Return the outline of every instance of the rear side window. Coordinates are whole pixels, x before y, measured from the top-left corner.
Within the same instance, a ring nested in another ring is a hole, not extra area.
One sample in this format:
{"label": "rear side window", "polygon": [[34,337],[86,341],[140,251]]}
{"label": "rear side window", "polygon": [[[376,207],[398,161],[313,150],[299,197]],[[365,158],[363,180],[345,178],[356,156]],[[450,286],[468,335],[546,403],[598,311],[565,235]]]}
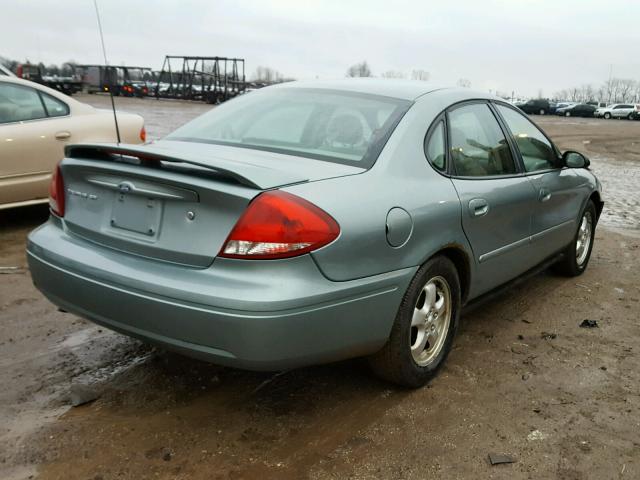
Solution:
{"label": "rear side window", "polygon": [[40,97],[35,89],[9,83],[4,83],[0,82],[0,123],[7,123],[39,119],[47,117],[46,112]]}
{"label": "rear side window", "polygon": [[433,167],[442,172],[446,171],[446,161],[445,138],[444,121],[440,120],[432,132],[428,139],[426,147],[426,154],[429,161]]}
{"label": "rear side window", "polygon": [[65,116],[69,114],[69,107],[63,102],[45,93],[41,92],[40,93],[43,102],[45,106],[49,117]]}
{"label": "rear side window", "polygon": [[524,116],[512,109],[501,105],[497,105],[498,110],[504,119],[516,142],[524,163],[525,171],[530,172],[549,169],[557,167],[558,160],[555,152],[551,144],[541,131]]}
{"label": "rear side window", "polygon": [[497,121],[487,104],[472,104],[457,108],[449,113],[449,126],[451,143],[450,148],[451,156],[456,175],[460,176],[479,177],[506,175],[516,173],[516,166],[508,143]]}

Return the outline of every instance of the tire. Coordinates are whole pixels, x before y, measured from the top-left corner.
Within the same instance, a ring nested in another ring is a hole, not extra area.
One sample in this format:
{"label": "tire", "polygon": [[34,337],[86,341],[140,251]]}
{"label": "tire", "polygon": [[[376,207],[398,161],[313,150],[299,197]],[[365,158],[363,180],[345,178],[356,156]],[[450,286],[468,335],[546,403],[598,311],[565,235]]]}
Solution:
{"label": "tire", "polygon": [[[595,230],[597,219],[596,207],[590,199],[581,213],[577,231],[570,245],[565,249],[563,259],[556,264],[553,268],[560,274],[571,277],[579,276],[586,270],[591,254],[594,242]],[[585,233],[582,225],[588,223],[588,231]],[[584,246],[587,241],[586,247]]]}
{"label": "tire", "polygon": [[565,115],[566,117],[570,117],[571,116],[571,112],[567,111],[566,110]]}
{"label": "tire", "polygon": [[539,114],[540,115],[545,115],[546,113],[547,112],[543,109],[540,109]]}
{"label": "tire", "polygon": [[[424,264],[414,276],[401,302],[387,344],[378,352],[369,358],[370,365],[375,374],[383,379],[405,387],[416,388],[423,386],[435,376],[449,354],[458,325],[461,302],[461,291],[458,273],[453,263],[445,256],[436,256]],[[412,326],[414,318],[418,321],[418,326]],[[421,349],[422,340],[426,343]]]}
{"label": "tire", "polygon": [[631,112],[627,117],[628,120],[633,120],[633,115]]}
{"label": "tire", "polygon": [[611,119],[611,114],[608,112],[607,111],[604,115],[604,118],[607,119]]}

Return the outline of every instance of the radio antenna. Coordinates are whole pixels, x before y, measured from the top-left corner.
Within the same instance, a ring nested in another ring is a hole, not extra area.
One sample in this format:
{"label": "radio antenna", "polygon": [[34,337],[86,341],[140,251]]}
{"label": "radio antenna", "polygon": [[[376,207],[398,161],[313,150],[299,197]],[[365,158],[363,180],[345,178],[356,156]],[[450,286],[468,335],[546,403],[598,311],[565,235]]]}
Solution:
{"label": "radio antenna", "polygon": [[93,0],[94,5],[96,13],[97,20],[99,31],[103,54],[105,66],[105,73],[109,79],[109,91],[110,97],[113,113],[116,132],[117,139],[117,143],[120,144],[121,140],[116,112],[115,104],[113,94],[113,87],[112,76],[110,74],[105,45],[99,10],[97,0]]}

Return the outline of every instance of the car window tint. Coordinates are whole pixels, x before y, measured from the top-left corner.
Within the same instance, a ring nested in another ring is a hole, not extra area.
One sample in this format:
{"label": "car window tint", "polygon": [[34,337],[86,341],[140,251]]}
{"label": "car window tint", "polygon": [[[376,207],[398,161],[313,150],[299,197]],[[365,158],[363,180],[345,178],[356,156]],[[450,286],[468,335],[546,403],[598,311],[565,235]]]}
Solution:
{"label": "car window tint", "polygon": [[457,108],[449,113],[449,121],[451,144],[451,155],[457,176],[490,176],[512,174],[516,172],[515,164],[508,144],[492,112],[486,104],[474,104]]}
{"label": "car window tint", "polygon": [[[530,172],[554,168],[557,166],[557,156],[552,146],[545,136],[525,117],[509,107],[498,105],[498,109],[515,139],[523,160],[525,171]],[[578,106],[574,110],[584,109],[584,106]]]}
{"label": "car window tint", "polygon": [[444,132],[444,122],[440,120],[438,124],[433,130],[428,140],[426,151],[428,160],[437,169],[441,171],[446,171],[446,158]]}
{"label": "car window tint", "polygon": [[40,92],[40,94],[44,103],[49,117],[53,117],[64,116],[69,114],[69,107],[63,102],[45,93]]}
{"label": "car window tint", "polygon": [[39,96],[35,89],[7,83],[0,83],[0,123],[4,123],[38,119],[46,117],[46,113]]}

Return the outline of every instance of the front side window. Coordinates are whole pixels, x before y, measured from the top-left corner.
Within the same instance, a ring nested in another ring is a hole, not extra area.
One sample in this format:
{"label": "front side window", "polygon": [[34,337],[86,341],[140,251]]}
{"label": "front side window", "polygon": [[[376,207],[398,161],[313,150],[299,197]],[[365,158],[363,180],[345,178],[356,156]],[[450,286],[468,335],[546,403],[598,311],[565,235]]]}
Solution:
{"label": "front side window", "polygon": [[39,119],[47,116],[42,102],[36,90],[31,88],[13,84],[0,82],[0,123],[7,123]]}
{"label": "front side window", "polygon": [[40,94],[44,103],[49,117],[54,117],[65,116],[69,114],[69,107],[63,102],[45,93],[40,92]]}
{"label": "front side window", "polygon": [[411,105],[409,101],[381,96],[320,89],[276,88],[247,94],[225,103],[178,129],[167,138],[173,140],[209,143],[278,152],[368,168],[372,165],[401,117]]}
{"label": "front side window", "polygon": [[452,161],[457,176],[480,177],[516,174],[516,166],[507,141],[497,121],[487,104],[472,104],[457,108],[448,114],[451,144],[450,148]]}
{"label": "front side window", "polygon": [[[501,105],[497,105],[498,110],[504,119],[516,142],[524,163],[525,171],[530,172],[555,168],[558,166],[558,159],[553,147],[547,138],[525,117],[516,111],[508,107]],[[580,106],[574,109],[578,110]]]}
{"label": "front side window", "polygon": [[427,157],[431,164],[438,170],[443,172],[446,171],[446,161],[445,138],[444,121],[440,120],[437,125],[433,130],[427,142],[426,151]]}

